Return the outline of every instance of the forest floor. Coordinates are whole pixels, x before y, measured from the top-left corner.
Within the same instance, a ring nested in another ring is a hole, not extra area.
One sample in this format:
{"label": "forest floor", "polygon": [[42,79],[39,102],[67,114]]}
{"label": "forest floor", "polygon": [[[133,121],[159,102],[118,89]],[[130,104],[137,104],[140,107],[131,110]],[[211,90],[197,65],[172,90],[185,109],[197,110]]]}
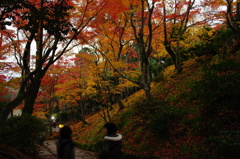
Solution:
{"label": "forest floor", "polygon": [[[48,140],[44,142],[44,146],[40,147],[39,154],[39,159],[55,159],[56,157],[56,140]],[[94,159],[98,158],[95,156],[97,156],[95,152],[85,151],[86,150],[81,150],[75,147],[75,158],[78,159]]]}

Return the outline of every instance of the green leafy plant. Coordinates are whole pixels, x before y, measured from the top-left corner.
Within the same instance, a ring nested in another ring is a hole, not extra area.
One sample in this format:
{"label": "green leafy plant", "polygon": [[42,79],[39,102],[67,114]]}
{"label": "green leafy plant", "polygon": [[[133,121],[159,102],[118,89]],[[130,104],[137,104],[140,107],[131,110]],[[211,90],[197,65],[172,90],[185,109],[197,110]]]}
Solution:
{"label": "green leafy plant", "polygon": [[31,153],[35,154],[37,151],[37,145],[42,145],[45,140],[47,133],[47,126],[42,119],[40,119],[36,117],[27,115],[25,115],[21,116],[13,117],[7,120],[5,128],[3,132],[3,143],[17,149],[18,150],[29,154]]}

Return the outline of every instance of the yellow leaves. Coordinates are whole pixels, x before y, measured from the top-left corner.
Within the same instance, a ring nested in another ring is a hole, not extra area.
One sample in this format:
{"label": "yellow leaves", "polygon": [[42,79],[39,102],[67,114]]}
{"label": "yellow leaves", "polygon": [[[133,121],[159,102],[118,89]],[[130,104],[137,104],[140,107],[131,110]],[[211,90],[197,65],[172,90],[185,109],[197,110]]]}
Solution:
{"label": "yellow leaves", "polygon": [[172,66],[168,66],[164,71],[164,73],[163,73],[165,78],[169,78],[175,73],[175,69],[174,65],[170,65]]}
{"label": "yellow leaves", "polygon": [[134,87],[138,87],[138,85],[128,80],[124,79],[123,83],[118,85],[117,86],[118,90],[119,88],[120,90],[128,87],[129,88]]}
{"label": "yellow leaves", "polygon": [[184,41],[187,45],[184,46],[189,47],[195,46],[194,45],[202,40],[208,40],[212,38],[214,33],[214,30],[209,30],[207,29],[203,26],[195,26],[190,28],[186,31],[188,32],[185,32],[184,37]]}
{"label": "yellow leaves", "polygon": [[76,54],[76,57],[80,59],[81,60],[85,60],[87,64],[88,62],[88,64],[95,61],[96,59],[96,55],[87,53],[78,53],[80,54]]}
{"label": "yellow leaves", "polygon": [[87,79],[87,87],[91,87],[96,85],[96,81],[95,83],[94,81],[89,79],[88,81]]}
{"label": "yellow leaves", "polygon": [[207,33],[209,37],[212,37],[214,33],[214,30],[210,30],[212,31],[208,31]]}
{"label": "yellow leaves", "polygon": [[125,62],[121,61],[112,61],[111,63],[116,69],[120,69],[127,68],[127,64]]}
{"label": "yellow leaves", "polygon": [[125,73],[128,73],[128,77],[132,79],[137,78],[140,76],[140,71],[138,70],[130,70]]}
{"label": "yellow leaves", "polygon": [[97,92],[97,90],[95,88],[91,87],[87,87],[83,95],[90,95],[98,93]]}
{"label": "yellow leaves", "polygon": [[163,48],[159,49],[155,54],[154,52],[153,57],[158,58],[162,57],[166,57],[168,54],[165,48]]}
{"label": "yellow leaves", "polygon": [[42,119],[47,119],[46,116],[46,112],[40,111],[36,111],[38,112],[34,111],[33,114],[33,116],[35,116]]}

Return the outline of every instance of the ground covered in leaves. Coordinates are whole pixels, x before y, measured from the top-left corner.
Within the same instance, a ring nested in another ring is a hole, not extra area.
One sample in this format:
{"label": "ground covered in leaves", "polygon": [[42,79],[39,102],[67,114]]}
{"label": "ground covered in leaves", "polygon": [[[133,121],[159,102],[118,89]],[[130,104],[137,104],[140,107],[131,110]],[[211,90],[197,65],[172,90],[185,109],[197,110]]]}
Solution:
{"label": "ground covered in leaves", "polygon": [[[125,158],[132,155],[138,158],[176,158],[180,159],[201,158],[222,158],[229,157],[233,158],[240,157],[239,150],[240,133],[237,128],[240,122],[239,116],[237,115],[240,111],[239,105],[237,100],[240,93],[240,63],[240,57],[238,53],[234,55],[218,55],[211,57],[206,56],[188,60],[183,63],[183,71],[180,73],[175,72],[173,66],[168,67],[152,84],[152,91],[153,101],[149,102],[145,101],[144,94],[142,90],[123,100],[125,108],[118,113],[118,105],[113,105],[114,109],[110,111],[111,120],[116,123],[119,128],[119,133],[123,134],[123,150]],[[78,147],[89,150],[98,151],[103,137],[102,126],[105,122],[98,113],[86,119],[87,125],[80,122],[72,126],[73,132],[73,140],[77,143]]]}

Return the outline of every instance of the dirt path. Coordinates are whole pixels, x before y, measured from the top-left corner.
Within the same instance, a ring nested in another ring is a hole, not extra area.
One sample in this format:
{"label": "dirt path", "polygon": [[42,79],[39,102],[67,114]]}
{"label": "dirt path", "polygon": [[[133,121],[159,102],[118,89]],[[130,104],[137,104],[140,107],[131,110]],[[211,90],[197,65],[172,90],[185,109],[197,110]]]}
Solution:
{"label": "dirt path", "polygon": [[[44,142],[44,147],[42,147],[40,148],[39,159],[55,159],[56,157],[56,140],[49,140]],[[75,158],[78,159],[95,159],[97,158],[95,153],[94,152],[84,151],[86,150],[81,150],[75,147]]]}

